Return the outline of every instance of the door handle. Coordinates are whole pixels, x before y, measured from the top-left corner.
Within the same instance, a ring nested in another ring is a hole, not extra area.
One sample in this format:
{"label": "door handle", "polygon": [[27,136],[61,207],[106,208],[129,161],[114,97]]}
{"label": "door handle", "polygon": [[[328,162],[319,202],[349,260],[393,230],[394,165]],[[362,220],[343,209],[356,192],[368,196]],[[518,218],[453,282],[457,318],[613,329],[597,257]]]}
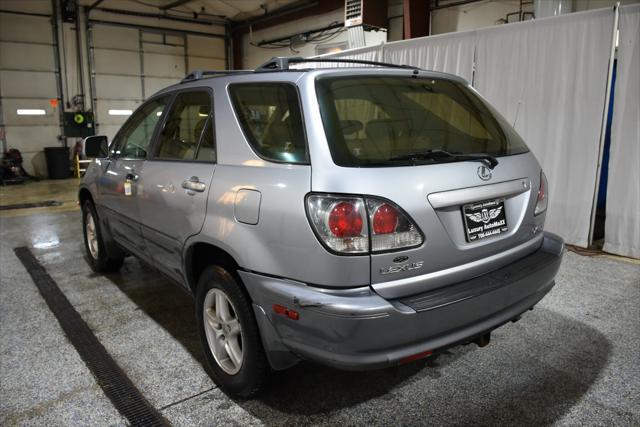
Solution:
{"label": "door handle", "polygon": [[198,177],[194,176],[189,179],[182,182],[182,188],[183,188],[190,191],[191,192],[203,192],[206,188],[206,187],[205,183],[199,181]]}
{"label": "door handle", "polygon": [[129,181],[138,181],[139,177],[139,175],[135,173],[131,173],[131,172],[126,174],[125,179]]}

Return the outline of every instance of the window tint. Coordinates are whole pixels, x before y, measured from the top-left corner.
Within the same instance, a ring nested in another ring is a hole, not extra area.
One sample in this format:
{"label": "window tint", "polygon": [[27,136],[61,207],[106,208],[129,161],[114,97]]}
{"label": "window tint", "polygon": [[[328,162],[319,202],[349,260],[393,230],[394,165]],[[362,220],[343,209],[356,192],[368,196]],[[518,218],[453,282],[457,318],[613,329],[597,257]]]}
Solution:
{"label": "window tint", "polygon": [[148,148],[150,143],[156,126],[167,104],[169,97],[167,96],[150,101],[134,113],[126,123],[118,137],[117,148],[116,153],[125,158],[140,159],[146,158]]}
{"label": "window tint", "polygon": [[334,162],[342,166],[371,166],[411,164],[415,161],[398,158],[406,154],[434,150],[444,150],[456,154],[486,153],[498,156],[527,152],[527,147],[512,129],[508,129],[492,111],[471,91],[463,85],[449,80],[378,76],[361,77],[328,77],[317,79],[317,90],[324,128]]}
{"label": "window tint", "polygon": [[161,134],[155,157],[163,159],[194,160],[199,142],[211,110],[211,99],[209,93],[204,91],[186,92],[178,94],[172,106]]}
{"label": "window tint", "polygon": [[263,83],[261,84],[236,84],[230,86],[230,93],[235,111],[247,139],[257,153],[268,160],[293,163],[308,163],[308,158],[300,106],[296,90],[293,85],[281,83]]}
{"label": "window tint", "polygon": [[213,128],[212,124],[213,120],[209,119],[205,127],[196,156],[196,160],[201,161],[216,162],[217,159],[215,147],[215,140]]}

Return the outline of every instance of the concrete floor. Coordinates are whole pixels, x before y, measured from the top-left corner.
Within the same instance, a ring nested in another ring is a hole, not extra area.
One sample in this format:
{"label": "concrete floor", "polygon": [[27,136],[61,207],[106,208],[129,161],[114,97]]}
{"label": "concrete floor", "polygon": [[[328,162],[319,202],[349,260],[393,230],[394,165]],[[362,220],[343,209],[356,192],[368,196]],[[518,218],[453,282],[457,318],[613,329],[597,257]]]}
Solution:
{"label": "concrete floor", "polygon": [[262,397],[247,401],[234,401],[218,390],[206,374],[195,328],[193,303],[188,295],[129,257],[121,273],[108,276],[94,275],[83,258],[80,213],[76,210],[0,217],[0,424],[93,425],[125,425],[69,342],[12,250],[16,246],[28,245],[117,362],[154,406],[174,425],[317,424],[477,424],[640,425],[640,263],[605,257],[589,258],[567,252],[554,290],[518,323],[507,325],[493,333],[491,346],[481,349],[471,346],[454,348],[432,363],[420,362],[386,370],[364,373],[346,373],[306,363],[275,375]]}

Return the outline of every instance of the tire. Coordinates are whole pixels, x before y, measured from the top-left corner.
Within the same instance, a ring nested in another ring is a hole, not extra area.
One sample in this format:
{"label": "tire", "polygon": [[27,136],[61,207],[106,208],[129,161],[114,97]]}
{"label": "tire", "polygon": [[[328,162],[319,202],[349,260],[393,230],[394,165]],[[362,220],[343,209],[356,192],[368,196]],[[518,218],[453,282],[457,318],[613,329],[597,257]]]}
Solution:
{"label": "tire", "polygon": [[87,261],[94,272],[101,273],[106,273],[118,271],[122,266],[124,260],[124,256],[117,256],[109,255],[106,249],[100,223],[96,211],[95,207],[91,201],[87,199],[84,203],[82,208],[83,228],[84,243]]}
{"label": "tire", "polygon": [[264,352],[260,335],[249,299],[242,290],[240,282],[229,271],[219,266],[210,266],[204,270],[198,282],[196,297],[196,317],[202,346],[212,379],[226,392],[236,397],[248,398],[257,394],[267,379],[270,368]]}

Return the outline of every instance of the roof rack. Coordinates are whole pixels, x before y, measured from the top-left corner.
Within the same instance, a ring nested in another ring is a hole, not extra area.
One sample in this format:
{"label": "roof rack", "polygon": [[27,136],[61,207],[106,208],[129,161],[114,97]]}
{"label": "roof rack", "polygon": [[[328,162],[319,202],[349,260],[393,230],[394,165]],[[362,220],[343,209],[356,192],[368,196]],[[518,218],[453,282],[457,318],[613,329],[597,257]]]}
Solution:
{"label": "roof rack", "polygon": [[220,76],[232,74],[243,73],[249,73],[253,71],[249,70],[194,70],[188,74],[182,79],[180,83],[185,83],[193,81],[199,80],[206,77]]}
{"label": "roof rack", "polygon": [[319,62],[334,63],[351,63],[377,66],[395,68],[399,68],[417,70],[421,70],[421,68],[407,65],[402,65],[380,62],[354,59],[334,58],[314,58],[292,57],[274,57],[264,63],[255,69],[256,72],[279,71],[290,70],[289,64]]}
{"label": "roof rack", "polygon": [[199,80],[208,77],[223,76],[233,74],[244,74],[256,72],[262,72],[285,71],[290,69],[290,64],[319,62],[332,63],[351,63],[378,66],[383,67],[398,68],[414,70],[422,70],[418,67],[365,60],[336,58],[314,58],[292,57],[274,57],[258,67],[254,70],[196,70],[189,73],[181,80],[181,84]]}

